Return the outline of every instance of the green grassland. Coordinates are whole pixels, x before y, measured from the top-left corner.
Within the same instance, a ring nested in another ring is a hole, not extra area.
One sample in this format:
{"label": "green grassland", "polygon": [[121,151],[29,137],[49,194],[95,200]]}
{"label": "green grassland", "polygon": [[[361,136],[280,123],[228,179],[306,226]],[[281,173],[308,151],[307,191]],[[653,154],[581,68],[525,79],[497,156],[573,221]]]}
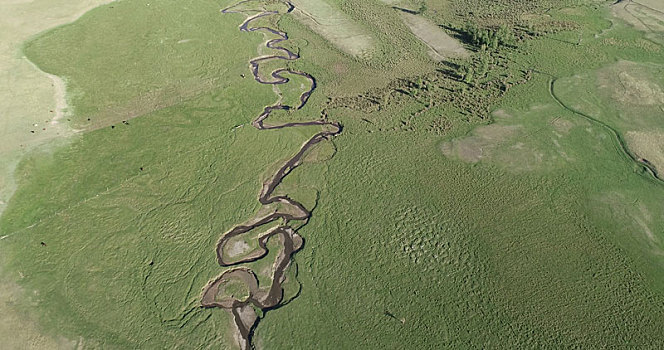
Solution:
{"label": "green grassland", "polygon": [[13,173],[22,156],[38,145],[43,145],[50,140],[71,134],[72,130],[63,122],[67,114],[67,105],[64,82],[56,76],[45,74],[22,54],[21,49],[23,42],[48,29],[73,21],[90,9],[108,2],[108,0],[38,0],[34,1],[6,1],[0,4],[0,71],[4,82],[0,87],[0,184],[0,213],[4,211],[5,207],[15,188]]}
{"label": "green grassland", "polygon": [[[277,21],[303,58],[288,65],[316,76],[319,87],[301,112],[275,114],[281,120],[310,120],[324,111],[344,124],[344,133],[307,156],[307,163],[287,177],[279,188],[315,210],[311,221],[299,231],[306,241],[288,275],[286,306],[266,313],[255,332],[255,346],[268,349],[441,348],[664,347],[661,322],[664,317],[664,203],[664,185],[621,151],[607,124],[623,138],[633,124],[612,112],[630,115],[644,110],[615,100],[610,107],[604,104],[611,96],[599,83],[603,73],[613,81],[615,66],[625,60],[661,73],[664,49],[624,22],[612,18],[606,3],[595,1],[506,1],[499,4],[472,0],[424,1],[421,15],[462,41],[468,23],[482,28],[506,25],[514,30],[514,41],[495,49],[484,49],[465,41],[470,59],[436,63],[429,59],[428,48],[413,36],[395,11],[379,1],[327,1],[329,6],[343,12],[375,40],[371,56],[349,56],[292,14]],[[275,90],[252,80],[246,62],[256,55],[263,36],[238,32],[241,15],[221,15],[218,10],[232,2],[164,1],[152,4],[126,0],[95,9],[74,23],[43,34],[25,45],[25,52],[43,71],[66,78],[75,127],[88,130],[56,147],[31,153],[18,167],[19,188],[0,219],[2,277],[19,283],[23,294],[10,306],[38,320],[43,332],[78,341],[91,348],[232,348],[229,317],[224,311],[199,309],[201,287],[222,272],[215,260],[214,244],[223,232],[252,216],[260,208],[256,198],[262,181],[317,130],[312,128],[259,131],[250,126],[251,119],[280,96],[289,101],[296,99],[303,81],[297,79]],[[644,118],[641,130],[658,126],[655,103]],[[598,101],[602,108],[590,111],[583,101]],[[650,92],[664,86],[651,75]],[[239,287],[225,292],[243,294]],[[641,84],[648,75],[634,78]]]}
{"label": "green grassland", "polygon": [[[442,140],[426,124],[435,122],[426,113],[413,122],[416,130],[376,132],[375,127],[357,120],[347,121],[346,132],[335,141],[340,151],[329,164],[317,214],[306,231],[316,244],[298,255],[303,292],[298,300],[265,320],[257,331],[258,342],[275,347],[369,348],[490,347],[563,347],[662,346],[658,321],[662,316],[662,225],[661,184],[640,172],[617,148],[611,134],[602,127],[560,106],[548,91],[551,80],[613,64],[618,59],[661,63],[661,48],[650,44],[624,25],[609,32],[610,36],[594,38],[610,25],[606,10],[600,7],[581,7],[552,12],[550,21],[573,23],[575,29],[519,44],[519,50],[504,50],[510,61],[509,67],[538,71],[527,84],[513,87],[503,100],[493,106],[497,111],[494,126],[515,126],[514,133],[493,132],[486,146],[494,149],[482,162],[465,165],[438,152]],[[446,135],[463,134],[466,129],[453,108],[441,108],[452,126]],[[401,106],[402,114],[385,111],[362,116],[372,120],[399,122],[409,108]],[[334,118],[347,118],[352,114],[342,108]],[[613,41],[626,43],[617,48]],[[576,46],[580,34],[582,46]]]}
{"label": "green grassland", "polygon": [[664,98],[663,86],[664,66],[658,64],[638,63],[622,60],[598,70],[558,80],[554,88],[554,92],[564,104],[576,112],[596,120],[618,130],[620,135],[624,135],[625,142],[635,157],[644,159],[653,166],[656,172],[661,174],[664,169],[661,146],[659,142],[664,135],[664,129],[661,124],[662,118]]}

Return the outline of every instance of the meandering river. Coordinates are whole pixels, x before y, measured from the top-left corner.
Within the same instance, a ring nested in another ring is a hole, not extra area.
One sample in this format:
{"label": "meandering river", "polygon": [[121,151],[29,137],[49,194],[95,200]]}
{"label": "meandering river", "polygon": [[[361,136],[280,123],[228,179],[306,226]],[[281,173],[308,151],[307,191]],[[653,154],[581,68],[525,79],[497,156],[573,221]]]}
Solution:
{"label": "meandering river", "polygon": [[[274,28],[251,25],[258,19],[269,16],[277,16],[292,12],[294,8],[290,2],[284,2],[284,11],[244,8],[252,1],[242,1],[221,11],[225,14],[238,13],[248,15],[247,19],[238,27],[244,32],[260,32],[278,37],[266,42],[267,48],[277,51],[275,55],[257,57],[249,61],[251,71],[255,80],[260,84],[279,85],[289,83],[288,75],[296,75],[306,78],[310,86],[300,96],[298,106],[290,106],[278,102],[265,108],[253,121],[252,125],[259,130],[268,130],[312,126],[321,126],[322,130],[315,134],[262,185],[258,200],[265,209],[245,223],[239,224],[223,234],[216,247],[217,260],[220,266],[230,268],[217,277],[210,281],[203,291],[202,306],[208,308],[221,308],[231,312],[237,329],[239,346],[243,349],[251,348],[251,336],[258,319],[255,308],[265,311],[278,307],[283,300],[284,294],[282,285],[285,279],[285,273],[291,262],[291,256],[303,246],[303,240],[295,228],[289,224],[293,221],[304,221],[310,218],[311,212],[301,203],[287,195],[274,195],[275,191],[284,178],[302,163],[306,153],[320,143],[339,134],[343,128],[339,123],[327,120],[327,116],[323,113],[320,118],[305,122],[271,123],[267,120],[275,110],[300,110],[307,102],[316,87],[316,80],[308,73],[286,68],[282,68],[272,71],[267,79],[261,77],[260,68],[262,63],[275,60],[293,61],[299,59],[299,55],[280,45],[289,38],[287,34]],[[256,273],[242,264],[258,261],[268,256],[267,242],[272,238],[277,238],[280,243],[280,250],[272,268],[271,286],[260,286]],[[245,240],[254,239],[255,248],[239,257],[228,256],[228,246],[232,239],[244,235]],[[228,284],[243,284],[248,292],[247,296],[242,298],[226,295],[219,295]],[[260,229],[265,232],[256,234]]]}

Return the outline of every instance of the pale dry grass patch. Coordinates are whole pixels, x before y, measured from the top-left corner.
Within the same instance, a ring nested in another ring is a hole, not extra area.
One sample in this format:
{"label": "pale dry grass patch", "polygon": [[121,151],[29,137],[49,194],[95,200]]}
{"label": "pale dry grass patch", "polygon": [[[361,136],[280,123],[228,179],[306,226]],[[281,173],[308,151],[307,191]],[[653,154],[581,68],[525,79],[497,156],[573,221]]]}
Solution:
{"label": "pale dry grass patch", "polygon": [[404,22],[415,36],[429,48],[429,54],[431,58],[437,61],[441,61],[447,58],[459,58],[468,57],[469,53],[457,40],[453,38],[436,25],[424,17],[404,12],[401,12],[400,15]]}
{"label": "pale dry grass patch", "polygon": [[646,37],[651,40],[660,44],[664,44],[664,2],[657,0],[642,0],[638,1],[626,1],[615,4],[612,8],[613,15],[623,20],[638,30],[646,32]]}
{"label": "pale dry grass patch", "polygon": [[664,131],[629,131],[624,135],[629,148],[633,151],[636,156],[645,159],[655,167],[658,174],[663,175],[664,173]]}
{"label": "pale dry grass patch", "polygon": [[296,9],[292,12],[298,20],[338,48],[344,52],[353,56],[360,57],[369,58],[374,48],[374,39],[364,27],[340,10],[321,0],[291,0]]}

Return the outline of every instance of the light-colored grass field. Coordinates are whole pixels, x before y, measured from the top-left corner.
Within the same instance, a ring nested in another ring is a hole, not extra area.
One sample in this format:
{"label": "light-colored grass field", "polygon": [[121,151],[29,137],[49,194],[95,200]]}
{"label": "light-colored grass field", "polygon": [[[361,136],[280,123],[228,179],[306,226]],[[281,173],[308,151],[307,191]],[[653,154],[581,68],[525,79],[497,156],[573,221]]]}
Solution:
{"label": "light-colored grass field", "polygon": [[664,2],[663,2],[659,0],[639,0],[634,2],[636,2],[636,3],[647,6],[658,11],[664,12]]}
{"label": "light-colored grass field", "polygon": [[[432,59],[436,61],[441,61],[445,59],[469,57],[469,54],[463,46],[455,39],[449,35],[438,26],[420,14],[410,13],[402,10],[398,10],[400,16],[404,23],[419,40],[429,48],[429,54]],[[380,0],[386,4],[398,8],[404,9],[408,11],[416,12],[419,5],[426,5],[407,0]],[[446,4],[442,2],[437,6],[443,6]]]}
{"label": "light-colored grass field", "polygon": [[637,156],[648,160],[652,164],[654,165],[660,175],[664,174],[664,131],[660,130],[661,131],[629,131],[625,133],[625,139],[633,151]]}
{"label": "light-colored grass field", "polygon": [[430,50],[429,52],[433,60],[440,61],[445,59],[469,57],[469,54],[459,42],[446,33],[439,27],[427,19],[418,15],[402,12],[400,14],[404,22],[416,37],[424,43]]}
{"label": "light-colored grass field", "polygon": [[[43,72],[28,60],[21,51],[22,43],[31,37],[51,28],[74,21],[92,8],[111,1],[107,0],[77,0],[73,1],[51,0],[23,1],[16,0],[0,2],[0,78],[2,82],[0,86],[0,214],[16,188],[14,173],[17,164],[26,152],[55,138],[67,136],[73,134],[65,122],[67,112],[67,104],[64,81],[58,77]],[[60,349],[75,348],[76,341],[44,335],[28,314],[16,310],[11,304],[24,297],[26,292],[5,275],[0,274],[0,337],[3,349]]]}
{"label": "light-colored grass field", "polygon": [[613,13],[619,18],[625,21],[637,29],[646,33],[646,37],[657,43],[664,44],[664,2],[656,0],[643,0],[639,1],[625,1],[618,3],[613,6]]}
{"label": "light-colored grass field", "polygon": [[359,23],[355,21],[343,12],[323,0],[293,0],[292,2],[296,7],[294,13],[299,20],[341,50],[353,56],[366,58],[370,57],[374,48],[374,40],[368,31]]}
{"label": "light-colored grass field", "polygon": [[51,0],[19,1],[3,1],[0,5],[0,76],[3,82],[0,86],[0,160],[0,213],[13,190],[14,182],[11,176],[18,159],[26,150],[57,137],[69,135],[71,131],[63,121],[67,112],[67,102],[65,94],[65,84],[61,78],[43,72],[24,57],[21,51],[22,43],[29,38],[48,29],[70,22],[81,16],[90,9],[111,1],[103,0],[49,1]]}
{"label": "light-colored grass field", "polygon": [[[55,124],[62,119],[67,111],[67,102],[65,97],[64,82],[59,77],[44,73],[26,59],[21,50],[22,42],[47,29],[71,22],[81,16],[90,9],[111,1],[103,0],[51,1],[40,0],[36,1],[5,1],[0,4],[0,72],[4,78],[0,90],[0,153],[4,153],[31,145],[56,136],[58,132],[66,131]],[[31,130],[40,131],[33,135],[29,134]]]}

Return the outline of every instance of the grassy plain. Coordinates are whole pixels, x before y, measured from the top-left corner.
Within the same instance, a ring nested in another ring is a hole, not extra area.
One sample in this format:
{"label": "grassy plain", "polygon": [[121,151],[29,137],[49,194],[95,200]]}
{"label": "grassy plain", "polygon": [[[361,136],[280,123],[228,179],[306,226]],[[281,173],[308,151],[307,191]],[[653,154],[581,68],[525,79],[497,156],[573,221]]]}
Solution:
{"label": "grassy plain", "polygon": [[637,157],[641,158],[654,165],[658,172],[664,171],[664,163],[662,163],[660,145],[655,140],[664,138],[664,126],[662,126],[664,98],[664,66],[651,63],[638,63],[621,60],[595,71],[564,78],[555,82],[554,91],[564,103],[574,110],[596,119],[616,129],[623,135],[627,145]]}
{"label": "grassy plain", "polygon": [[[449,137],[466,129],[451,109],[444,112],[453,125],[443,139],[425,130],[377,132],[367,123],[347,121],[351,114],[346,109],[332,115],[347,122],[346,133],[336,141],[339,151],[329,166],[317,214],[305,231],[316,244],[297,255],[304,292],[295,302],[266,319],[257,332],[258,341],[273,347],[366,348],[593,347],[633,346],[638,347],[661,347],[664,341],[658,324],[663,315],[662,240],[663,187],[622,154],[608,130],[561,106],[549,91],[551,80],[614,65],[617,59],[660,64],[662,49],[618,21],[610,32],[608,12],[604,7],[584,6],[549,12],[552,23],[573,23],[572,30],[521,43],[518,50],[504,50],[515,67],[536,72],[528,83],[512,87],[502,100],[493,106],[495,125],[478,127],[471,137],[457,138],[487,153],[482,160],[467,163],[439,152]],[[364,118],[401,120],[404,115],[376,112]]]}
{"label": "grassy plain", "polygon": [[[78,1],[5,1],[0,4],[0,73],[3,83],[0,88],[0,214],[3,212],[16,187],[14,172],[22,156],[38,145],[42,145],[52,139],[73,134],[71,130],[62,122],[67,112],[67,105],[64,93],[64,83],[59,77],[43,73],[22,55],[21,48],[22,42],[47,29],[73,21],[90,9],[109,1],[91,0]],[[11,279],[2,278],[0,284],[0,337],[3,341],[3,347],[8,348],[36,349],[68,347],[74,346],[68,340],[43,335],[28,314],[17,312],[11,305],[22,296],[24,291]],[[4,269],[0,265],[0,274]]]}
{"label": "grassy plain", "polygon": [[[290,130],[265,141],[253,128],[241,127],[275,97],[272,91],[240,76],[247,71],[246,61],[254,55],[261,37],[244,37],[231,52],[224,47],[220,38],[231,40],[238,34],[236,21],[220,21],[217,3],[196,4],[171,1],[151,6],[127,1],[97,9],[73,24],[48,33],[27,44],[26,53],[36,62],[46,61],[42,69],[68,78],[71,84],[76,125],[91,130],[56,152],[35,152],[23,161],[17,173],[23,181],[2,221],[2,251],[4,275],[22,285],[24,294],[13,303],[20,312],[39,314],[44,331],[66,339],[83,339],[87,345],[106,348],[191,346],[197,348],[223,344],[228,330],[225,314],[198,309],[200,288],[220,271],[214,262],[213,245],[221,232],[256,209],[255,196],[259,173],[276,159],[273,150],[283,150],[283,159],[308,136]],[[157,104],[141,119],[118,123],[127,116],[111,114],[109,110],[133,104],[135,98],[162,88],[171,77],[166,69],[179,69],[184,80],[200,82],[215,79],[216,85],[178,105]],[[244,150],[219,162],[215,155],[227,153],[237,139],[243,139]],[[187,19],[163,16],[163,12],[177,14],[188,7]],[[167,57],[161,64],[140,54],[151,51],[155,57]],[[64,49],[73,42],[88,56]],[[262,153],[255,162],[245,163],[248,153]],[[128,41],[132,42],[136,57],[126,57]],[[78,30],[82,27],[111,27],[104,31]],[[202,22],[209,24],[205,30],[191,32]],[[78,42],[84,32],[94,37]],[[225,215],[217,216],[217,211],[227,207]],[[61,60],[53,52],[68,56]],[[148,22],[140,28],[131,26]]]}
{"label": "grassy plain", "polygon": [[[286,177],[281,189],[316,207],[311,222],[301,230],[306,245],[295,257],[301,290],[290,285],[289,295],[301,294],[285,307],[268,312],[256,331],[256,346],[269,349],[548,347],[664,347],[660,323],[664,316],[662,186],[617,150],[614,138],[605,128],[562,106],[550,90],[551,82],[612,67],[619,59],[651,65],[663,65],[662,48],[618,20],[612,25],[605,5],[581,0],[496,3],[470,0],[449,1],[442,12],[437,1],[428,1],[424,18],[457,29],[470,20],[482,25],[514,24],[555,4],[540,24],[548,31],[528,34],[514,46],[491,52],[476,52],[466,61],[436,64],[399,18],[400,14],[377,1],[328,1],[366,29],[375,41],[375,53],[361,59],[346,55],[292,15],[278,21],[304,58],[292,65],[317,77],[319,88],[303,111],[278,117],[307,120],[326,109],[331,119],[343,121],[344,131],[330,147],[310,156],[313,161]],[[257,131],[247,123],[276,97],[272,89],[249,79],[247,63],[263,38],[236,30],[243,16],[218,14],[226,2],[165,1],[153,4],[124,1],[93,11],[75,23],[40,36],[27,44],[24,52],[46,72],[65,77],[72,94],[73,126],[89,130],[71,143],[52,151],[34,151],[19,167],[20,186],[0,222],[3,273],[21,287],[12,308],[38,316],[42,332],[96,348],[182,348],[231,347],[226,313],[199,309],[200,287],[222,271],[215,263],[214,245],[221,233],[255,213],[260,180],[299,147],[313,130]],[[462,64],[491,67],[468,84],[460,77]],[[289,100],[300,84],[296,80],[279,90]],[[456,142],[480,157],[464,158],[452,144]]]}
{"label": "grassy plain", "polygon": [[73,21],[92,8],[110,1],[104,0],[53,1],[37,0],[39,1],[6,1],[0,4],[0,72],[4,83],[0,86],[0,160],[0,213],[3,211],[16,186],[12,174],[21,157],[33,147],[44,143],[55,138],[72,134],[71,130],[61,122],[67,113],[67,103],[64,93],[64,82],[58,76],[46,74],[25,58],[20,49],[24,41],[48,29]]}

